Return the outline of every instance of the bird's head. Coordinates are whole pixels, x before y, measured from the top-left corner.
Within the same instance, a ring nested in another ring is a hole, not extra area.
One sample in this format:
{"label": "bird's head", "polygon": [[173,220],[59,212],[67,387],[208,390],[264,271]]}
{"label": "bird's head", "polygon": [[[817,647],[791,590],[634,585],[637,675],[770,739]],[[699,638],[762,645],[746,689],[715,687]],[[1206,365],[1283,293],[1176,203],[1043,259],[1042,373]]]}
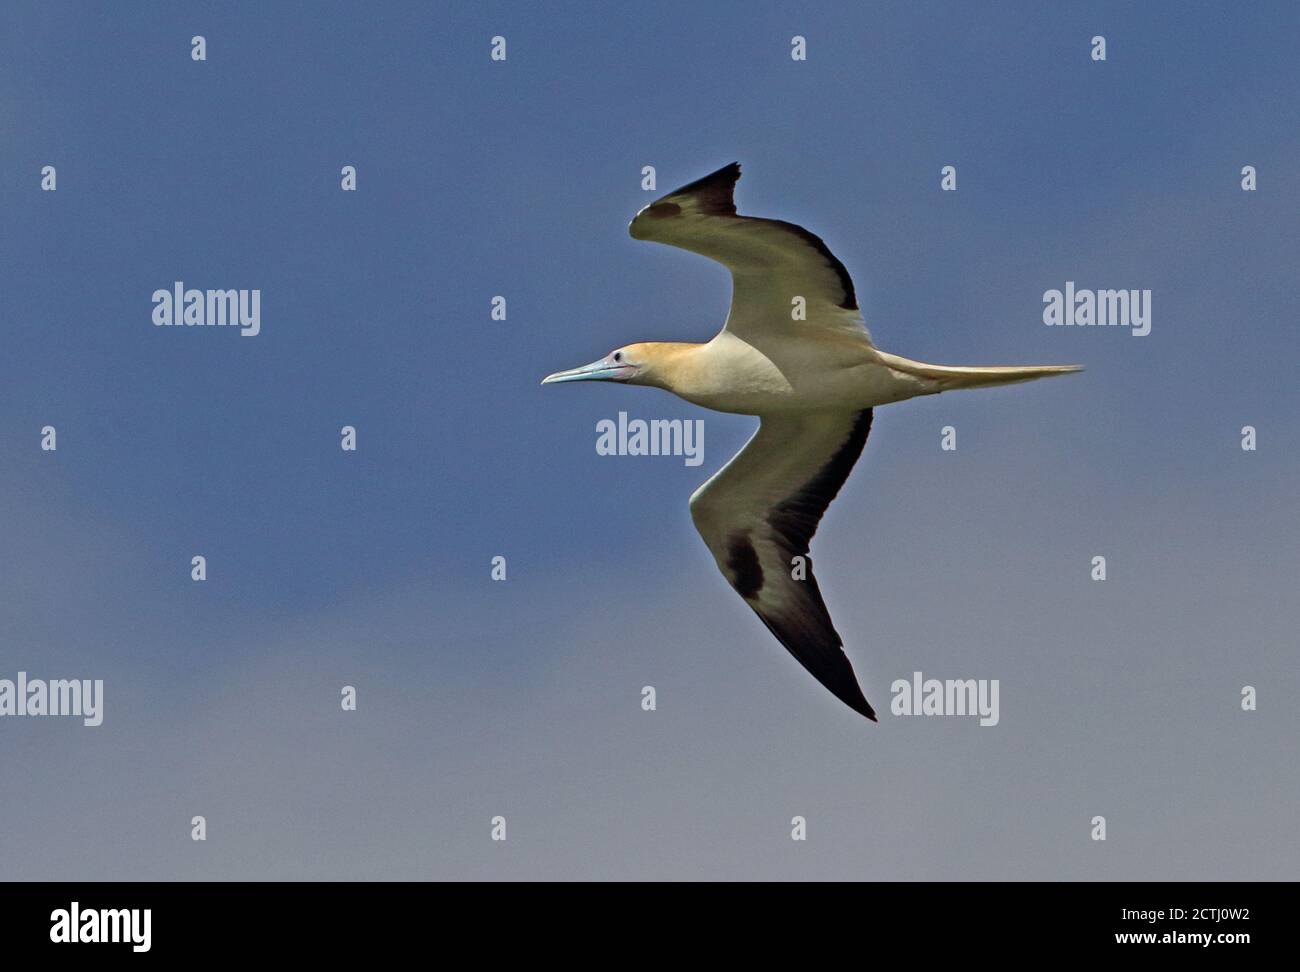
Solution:
{"label": "bird's head", "polygon": [[654,346],[646,344],[633,344],[616,349],[601,359],[586,365],[548,375],[542,380],[542,384],[579,381],[612,381],[635,384],[646,383],[652,371],[656,356]]}

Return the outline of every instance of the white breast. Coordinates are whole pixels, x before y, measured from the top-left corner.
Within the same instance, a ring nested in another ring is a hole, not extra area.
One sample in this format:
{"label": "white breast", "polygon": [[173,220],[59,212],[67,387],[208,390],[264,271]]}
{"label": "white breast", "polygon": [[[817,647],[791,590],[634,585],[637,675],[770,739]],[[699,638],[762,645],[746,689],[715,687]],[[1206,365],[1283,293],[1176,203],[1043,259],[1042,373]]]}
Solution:
{"label": "white breast", "polygon": [[847,349],[837,342],[807,341],[779,341],[761,349],[725,330],[707,344],[693,351],[689,366],[682,369],[668,390],[693,403],[718,411],[756,415],[829,410],[858,410],[932,392],[924,379],[897,371],[884,364],[870,345]]}

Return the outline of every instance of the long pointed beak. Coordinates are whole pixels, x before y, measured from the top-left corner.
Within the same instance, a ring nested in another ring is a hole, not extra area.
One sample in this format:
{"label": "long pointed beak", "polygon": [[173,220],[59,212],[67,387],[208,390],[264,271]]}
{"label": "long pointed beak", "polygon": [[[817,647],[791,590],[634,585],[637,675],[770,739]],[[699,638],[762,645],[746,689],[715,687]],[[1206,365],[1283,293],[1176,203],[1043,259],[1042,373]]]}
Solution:
{"label": "long pointed beak", "polygon": [[613,361],[608,357],[598,361],[572,369],[551,374],[544,378],[540,384],[580,381],[623,380],[629,377],[635,372],[635,367]]}

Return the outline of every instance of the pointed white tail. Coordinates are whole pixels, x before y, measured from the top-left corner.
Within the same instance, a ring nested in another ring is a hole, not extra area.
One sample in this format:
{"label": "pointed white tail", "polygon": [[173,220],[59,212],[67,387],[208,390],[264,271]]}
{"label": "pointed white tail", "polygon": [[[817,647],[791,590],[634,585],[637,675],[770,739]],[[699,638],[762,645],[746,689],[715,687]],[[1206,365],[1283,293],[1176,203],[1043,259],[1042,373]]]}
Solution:
{"label": "pointed white tail", "polygon": [[938,385],[938,391],[997,386],[1028,381],[1051,376],[1083,371],[1082,366],[1073,365],[967,367],[952,367],[926,364],[879,351],[880,356],[890,367],[902,372],[935,381]]}

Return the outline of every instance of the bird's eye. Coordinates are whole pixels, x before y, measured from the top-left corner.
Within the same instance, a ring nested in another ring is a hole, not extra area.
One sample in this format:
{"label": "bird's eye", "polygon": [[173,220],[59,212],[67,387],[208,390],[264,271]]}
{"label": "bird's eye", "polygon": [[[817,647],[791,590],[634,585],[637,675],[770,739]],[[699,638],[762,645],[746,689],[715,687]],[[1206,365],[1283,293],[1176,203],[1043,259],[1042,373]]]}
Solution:
{"label": "bird's eye", "polygon": [[621,351],[614,353],[613,358],[614,362],[621,362],[623,359],[623,353]]}

